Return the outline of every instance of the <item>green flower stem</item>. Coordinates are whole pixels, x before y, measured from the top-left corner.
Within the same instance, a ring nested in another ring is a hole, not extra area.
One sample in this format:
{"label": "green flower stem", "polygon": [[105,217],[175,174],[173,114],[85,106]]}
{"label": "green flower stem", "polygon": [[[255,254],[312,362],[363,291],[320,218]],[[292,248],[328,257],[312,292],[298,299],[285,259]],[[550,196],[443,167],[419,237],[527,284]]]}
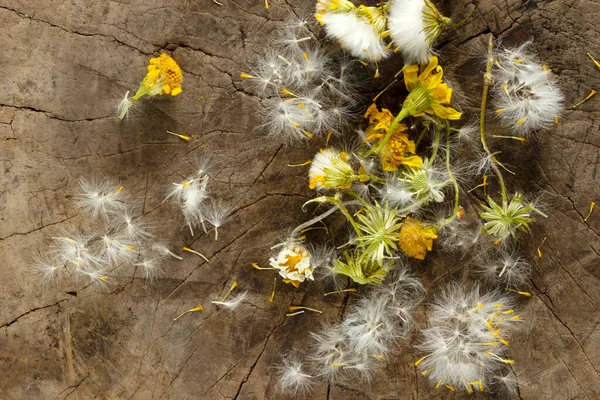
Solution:
{"label": "green flower stem", "polygon": [[487,144],[485,132],[485,117],[489,87],[492,79],[491,72],[493,61],[492,53],[493,47],[493,36],[490,36],[488,47],[488,60],[486,70],[484,77],[484,83],[481,106],[480,117],[480,139],[484,150],[492,160],[491,166],[493,171],[497,175],[501,189],[501,193],[503,204],[505,207],[508,203],[505,183],[503,177],[495,159],[495,158],[489,149]]}
{"label": "green flower stem", "polygon": [[350,195],[360,202],[363,206],[368,207],[369,207],[369,204],[355,192],[351,190],[347,190],[344,192]]}
{"label": "green flower stem", "polygon": [[459,189],[458,184],[452,172],[450,165],[450,132],[448,132],[446,140],[446,166],[449,177],[454,187],[455,196],[453,214],[449,217],[444,220],[441,225],[445,225],[455,220],[457,216],[459,208]]}
{"label": "green flower stem", "polygon": [[336,194],[336,197],[327,196],[323,196],[307,201],[304,205],[314,202],[323,203],[328,202],[334,204],[344,215],[350,223],[356,232],[359,237],[363,236],[356,222],[346,208],[342,202],[338,199]]}
{"label": "green flower stem", "polygon": [[404,107],[396,117],[390,126],[386,135],[377,147],[372,148],[367,154],[368,155],[375,153],[380,153],[382,149],[386,146],[399,123],[405,118],[410,114]]}
{"label": "green flower stem", "polygon": [[430,164],[433,164],[433,162],[437,154],[439,147],[440,140],[439,129],[438,124],[434,125],[434,139],[432,143],[432,154],[430,160]]}

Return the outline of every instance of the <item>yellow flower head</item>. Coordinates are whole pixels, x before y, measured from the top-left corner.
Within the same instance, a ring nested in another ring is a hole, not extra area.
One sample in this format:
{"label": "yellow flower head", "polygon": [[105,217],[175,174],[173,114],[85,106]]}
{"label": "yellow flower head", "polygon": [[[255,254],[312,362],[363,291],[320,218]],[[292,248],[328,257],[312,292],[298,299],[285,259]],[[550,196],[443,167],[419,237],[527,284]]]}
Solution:
{"label": "yellow flower head", "polygon": [[164,93],[176,96],[182,92],[181,83],[183,78],[181,70],[173,58],[163,53],[159,57],[150,59],[148,67],[148,72],[142,82],[142,86],[146,87],[149,92],[162,95]]}
{"label": "yellow flower head", "polygon": [[[408,128],[406,125],[399,123],[396,127],[394,132],[381,151],[381,156],[382,166],[385,171],[396,171],[400,165],[406,165],[414,167],[422,167],[423,163],[421,158],[415,154],[416,150],[416,146],[414,142],[409,140],[406,132]],[[370,124],[366,131],[366,142],[375,139],[383,139],[390,128],[391,122],[395,119],[390,111],[386,109],[378,110],[375,104],[371,104],[364,116],[369,119]]]}
{"label": "yellow flower head", "polygon": [[442,80],[443,76],[443,68],[439,66],[437,57],[431,56],[429,63],[426,67],[419,67],[419,65],[410,65],[403,68],[404,79],[406,87],[410,92],[405,101],[402,107],[409,115],[416,116],[421,116],[425,113],[449,120],[457,120],[461,118],[461,113],[446,105],[450,103],[452,95],[452,89]]}
{"label": "yellow flower head", "polygon": [[433,239],[437,239],[436,228],[433,226],[425,224],[418,220],[408,217],[407,217],[402,226],[400,232],[400,239],[399,243],[402,250],[406,255],[420,260],[424,260],[427,251],[432,251]]}

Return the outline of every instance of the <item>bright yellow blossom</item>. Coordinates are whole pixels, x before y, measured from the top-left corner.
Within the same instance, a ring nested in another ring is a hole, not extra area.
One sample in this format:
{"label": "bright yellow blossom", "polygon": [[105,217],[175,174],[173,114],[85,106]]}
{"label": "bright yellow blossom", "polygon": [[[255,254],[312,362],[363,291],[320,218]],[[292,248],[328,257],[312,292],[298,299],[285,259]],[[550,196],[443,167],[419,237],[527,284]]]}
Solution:
{"label": "bright yellow blossom", "polygon": [[173,58],[163,53],[158,57],[150,59],[147,73],[134,96],[130,99],[127,93],[118,108],[119,114],[119,118],[123,119],[135,102],[144,96],[152,96],[166,94],[173,96],[179,95],[182,91],[181,85],[183,78],[181,69]]}
{"label": "bright yellow blossom", "polygon": [[140,88],[134,97],[136,99],[146,94],[152,95],[157,94],[161,95],[164,93],[176,96],[182,92],[181,83],[183,78],[182,73],[180,68],[173,58],[163,53],[159,57],[150,59],[148,67],[148,73],[144,78]]}
{"label": "bright yellow blossom", "polygon": [[406,255],[420,260],[424,260],[427,251],[432,251],[433,239],[437,239],[436,228],[433,226],[425,224],[418,220],[408,217],[407,217],[402,225],[400,232],[400,238],[399,243],[402,250]]}
{"label": "bright yellow blossom", "polygon": [[[405,132],[409,128],[405,125],[400,123],[396,125],[395,131],[391,136],[381,151],[381,158],[382,166],[385,171],[396,171],[400,165],[406,165],[414,167],[422,167],[423,163],[421,158],[415,154],[416,150],[416,146],[414,142],[410,140]],[[370,124],[366,131],[366,142],[375,139],[383,139],[388,131],[394,119],[393,113],[386,109],[378,110],[375,104],[371,104],[364,116],[369,119]]]}
{"label": "bright yellow blossom", "polygon": [[416,116],[421,116],[425,113],[433,115],[443,119],[452,120],[457,120],[461,118],[461,113],[446,105],[450,103],[452,95],[452,89],[442,80],[443,76],[443,68],[439,66],[437,57],[432,56],[427,66],[423,68],[418,65],[410,65],[403,68],[404,79],[406,87],[410,92],[405,101],[402,107],[409,115]]}

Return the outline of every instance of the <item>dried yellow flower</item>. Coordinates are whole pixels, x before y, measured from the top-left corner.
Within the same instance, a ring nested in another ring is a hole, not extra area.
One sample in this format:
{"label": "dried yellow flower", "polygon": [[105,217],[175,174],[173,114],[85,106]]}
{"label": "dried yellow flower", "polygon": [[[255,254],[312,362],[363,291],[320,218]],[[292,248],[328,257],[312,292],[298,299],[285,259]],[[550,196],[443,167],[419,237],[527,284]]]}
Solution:
{"label": "dried yellow flower", "polygon": [[407,216],[401,228],[399,246],[406,255],[420,260],[424,260],[427,251],[432,251],[433,239],[437,239],[436,228],[433,226],[425,224],[418,220],[408,217]]}

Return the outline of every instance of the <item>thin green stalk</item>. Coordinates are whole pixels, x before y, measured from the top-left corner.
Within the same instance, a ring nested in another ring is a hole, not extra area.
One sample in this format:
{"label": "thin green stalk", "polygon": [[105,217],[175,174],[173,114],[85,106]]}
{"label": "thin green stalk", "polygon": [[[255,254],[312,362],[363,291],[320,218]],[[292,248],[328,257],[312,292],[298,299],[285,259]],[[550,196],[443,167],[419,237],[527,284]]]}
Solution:
{"label": "thin green stalk", "polygon": [[455,196],[454,207],[452,216],[448,217],[443,221],[442,225],[445,225],[453,221],[457,216],[459,208],[459,189],[458,184],[452,172],[450,165],[450,132],[448,132],[446,142],[446,166],[449,177],[449,179],[452,183],[454,187]]}
{"label": "thin green stalk", "polygon": [[368,207],[369,207],[369,204],[355,192],[351,190],[346,190],[345,192],[349,194],[360,202],[363,206]]}
{"label": "thin green stalk", "polygon": [[380,153],[381,151],[389,141],[391,137],[396,129],[397,125],[405,118],[410,114],[403,108],[400,112],[396,117],[390,126],[386,135],[377,147],[372,148],[367,154],[368,155],[375,153]]}
{"label": "thin green stalk", "polygon": [[485,117],[489,87],[492,79],[491,72],[493,61],[492,53],[493,47],[493,36],[490,35],[488,47],[488,60],[486,70],[484,77],[484,83],[480,115],[480,139],[484,150],[492,160],[491,166],[493,171],[497,175],[501,189],[502,200],[505,207],[508,203],[506,189],[503,177],[497,165],[495,158],[489,149],[487,144],[485,132]]}
{"label": "thin green stalk", "polygon": [[433,164],[433,162],[437,154],[439,147],[440,138],[439,133],[439,128],[436,124],[434,127],[434,139],[432,145],[432,154],[430,160],[430,164]]}

